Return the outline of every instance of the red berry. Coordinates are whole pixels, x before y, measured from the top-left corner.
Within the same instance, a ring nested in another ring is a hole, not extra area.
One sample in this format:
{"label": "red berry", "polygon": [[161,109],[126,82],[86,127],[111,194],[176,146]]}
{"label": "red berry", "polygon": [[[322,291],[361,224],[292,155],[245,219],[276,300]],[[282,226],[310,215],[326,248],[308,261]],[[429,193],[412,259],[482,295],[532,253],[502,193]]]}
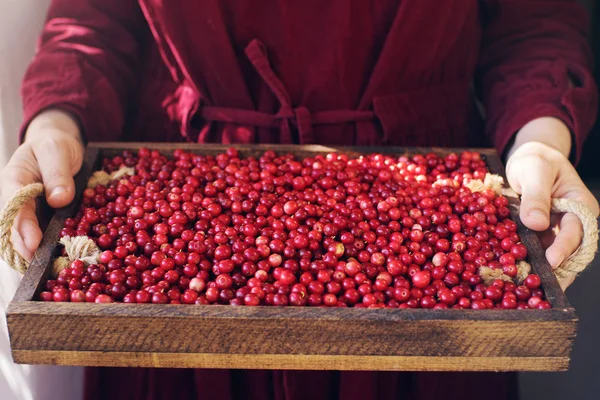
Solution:
{"label": "red berry", "polygon": [[95,302],[98,303],[112,303],[114,302],[113,298],[108,295],[104,294],[100,294],[95,298]]}
{"label": "red berry", "polygon": [[169,302],[169,298],[164,293],[160,292],[157,292],[152,295],[152,303],[157,304],[165,304]]}
{"label": "red berry", "polygon": [[493,301],[494,302],[501,300],[502,296],[502,289],[497,286],[493,285],[490,285],[485,291],[485,297]]}
{"label": "red berry", "polygon": [[258,306],[260,303],[260,298],[255,294],[250,293],[244,296],[244,304],[250,306]]}
{"label": "red berry", "polygon": [[421,289],[427,287],[430,283],[431,279],[431,275],[429,271],[420,271],[413,275],[412,280],[414,286]]}
{"label": "red berry", "polygon": [[507,276],[516,277],[516,263],[528,255],[516,232],[517,226],[509,217],[508,200],[488,189],[476,194],[461,187],[462,180],[483,179],[488,170],[480,154],[471,151],[441,157],[434,154],[394,157],[371,153],[357,159],[340,154],[318,155],[299,160],[269,151],[255,159],[241,157],[235,149],[208,158],[177,149],[169,159],[156,151],[142,149],[137,152],[128,151],[102,161],[102,166],[109,174],[124,165],[135,167],[135,175],[120,181],[86,190],[78,214],[66,220],[61,235],[89,235],[103,250],[98,264],[87,267],[77,261],[46,286],[39,299],[47,301],[122,301],[128,303],[159,303],[354,307],[447,308],[547,308],[537,276],[528,277],[523,286],[498,281],[486,289],[476,271],[482,265],[501,269]]}
{"label": "red berry", "polygon": [[523,244],[520,243],[513,245],[510,250],[511,253],[516,260],[524,260],[527,256],[527,250],[526,248]]}
{"label": "red berry", "polygon": [[524,283],[525,286],[530,289],[536,289],[540,287],[541,283],[539,276],[534,274],[530,274],[525,278]]}
{"label": "red berry", "polygon": [[540,303],[539,301],[537,308],[540,309],[548,309],[552,308],[550,303],[547,301],[541,301]]}

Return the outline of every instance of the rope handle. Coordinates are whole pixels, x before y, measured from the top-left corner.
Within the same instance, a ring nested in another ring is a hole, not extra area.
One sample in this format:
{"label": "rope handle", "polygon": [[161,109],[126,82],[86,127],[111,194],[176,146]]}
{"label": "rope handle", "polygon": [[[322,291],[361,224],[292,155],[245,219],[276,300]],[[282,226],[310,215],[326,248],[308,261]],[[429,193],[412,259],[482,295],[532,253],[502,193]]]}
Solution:
{"label": "rope handle", "polygon": [[593,261],[598,248],[599,233],[598,232],[598,223],[596,218],[589,208],[579,201],[568,199],[552,199],[552,211],[563,213],[573,213],[582,221],[583,233],[581,243],[575,252],[558,266],[554,271],[559,281],[566,281],[575,277],[586,269],[589,264]]}
{"label": "rope handle", "polygon": [[44,193],[44,187],[42,183],[34,183],[23,187],[16,192],[13,196],[4,206],[0,212],[0,258],[11,267],[22,274],[28,269],[29,262],[25,259],[15,250],[11,241],[11,233],[16,217],[24,205],[30,201],[40,196]]}
{"label": "rope handle", "polygon": [[[0,258],[13,269],[24,274],[30,263],[15,250],[11,240],[11,232],[17,215],[26,203],[44,194],[45,190],[42,183],[33,183],[19,189],[0,211]],[[100,252],[95,243],[86,236],[79,236],[74,238],[64,238],[59,242],[64,245],[67,251],[67,257],[58,257],[53,264],[53,272],[55,276],[72,261],[80,259],[89,264],[99,257]],[[134,168],[123,166],[110,174],[102,170],[94,172],[87,182],[87,188],[93,188],[99,185],[107,186],[112,182],[134,174]]]}
{"label": "rope handle", "polygon": [[[552,211],[563,213],[569,212],[574,214],[581,220],[583,228],[583,236],[579,248],[559,266],[554,272],[559,281],[569,280],[585,270],[594,258],[598,247],[598,226],[596,218],[589,208],[582,203],[571,199],[552,199]],[[44,193],[44,186],[40,183],[34,183],[24,187],[17,191],[0,212],[0,258],[6,262],[10,267],[21,273],[27,270],[29,263],[15,250],[11,241],[11,231],[17,216],[23,205]],[[69,254],[71,258],[79,258],[83,255]],[[77,247],[86,247],[81,243],[77,243]],[[95,252],[95,249],[85,251],[86,253]]]}
{"label": "rope handle", "polygon": [[[551,206],[553,212],[562,213],[570,212],[576,215],[581,221],[583,230],[581,243],[574,253],[561,263],[554,272],[562,288],[564,282],[569,282],[586,269],[593,260],[598,249],[598,225],[596,217],[587,206],[576,200],[560,198],[552,199]],[[492,189],[498,196],[504,193],[504,179],[499,175],[487,173],[484,180],[478,179],[473,179],[464,183],[464,186],[473,192],[480,192],[487,189]],[[510,281],[514,279],[500,271],[484,266],[479,269],[479,274],[483,281],[488,285],[496,279]],[[517,274],[516,281],[520,284],[531,271],[531,267],[526,261],[522,261],[517,264]]]}

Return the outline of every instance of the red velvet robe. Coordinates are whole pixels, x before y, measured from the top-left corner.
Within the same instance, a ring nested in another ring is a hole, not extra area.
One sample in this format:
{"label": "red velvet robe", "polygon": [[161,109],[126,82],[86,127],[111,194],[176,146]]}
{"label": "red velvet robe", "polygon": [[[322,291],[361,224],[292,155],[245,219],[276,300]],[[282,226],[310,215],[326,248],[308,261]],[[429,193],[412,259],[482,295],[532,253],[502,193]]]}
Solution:
{"label": "red velvet robe", "polygon": [[[313,143],[355,145],[474,146],[490,141],[502,152],[518,129],[532,119],[544,116],[558,117],[571,129],[574,139],[574,160],[580,154],[583,141],[595,118],[596,93],[591,74],[591,56],[586,40],[587,17],[574,1],[560,0],[193,0],[53,0],[39,50],[27,72],[23,86],[25,125],[44,108],[59,107],[76,115],[88,140],[184,141],[215,142]],[[514,389],[501,374],[426,374],[119,369],[89,369],[86,390],[87,398],[134,399],[317,399],[468,398],[513,398]],[[482,125],[473,98],[476,92],[485,109],[485,121]]]}

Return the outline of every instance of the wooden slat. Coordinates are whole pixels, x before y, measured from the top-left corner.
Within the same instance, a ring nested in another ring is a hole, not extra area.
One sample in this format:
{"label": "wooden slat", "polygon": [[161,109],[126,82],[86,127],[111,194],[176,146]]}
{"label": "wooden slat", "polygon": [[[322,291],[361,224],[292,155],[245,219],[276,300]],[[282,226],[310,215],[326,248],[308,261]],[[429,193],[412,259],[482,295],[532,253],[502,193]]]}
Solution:
{"label": "wooden slat", "polygon": [[[555,309],[537,312],[528,310],[485,312],[473,310],[379,310],[349,309],[253,307],[164,305],[82,304],[49,304],[37,302],[20,302],[11,304],[8,310],[12,349],[49,350],[113,351],[257,354],[325,354],[431,356],[439,355],[484,357],[489,356],[559,356],[568,352],[575,333],[576,320],[572,311]],[[39,326],[55,328],[36,331]],[[68,332],[62,336],[56,332]]]}
{"label": "wooden slat", "polygon": [[[391,362],[413,358],[457,358],[466,357],[498,359],[505,358],[517,359],[560,360],[563,367],[567,362],[576,328],[576,320],[571,310],[481,312],[474,310],[374,310],[348,309],[206,306],[95,304],[48,304],[36,302],[20,302],[9,305],[8,321],[15,361],[29,362],[36,353],[41,356],[36,362],[49,362],[45,352],[65,352],[69,357],[57,358],[56,363],[84,356],[75,354],[81,352],[89,355],[102,353],[105,361],[115,366],[142,366],[137,362],[174,359],[172,354],[197,355],[189,360],[203,361],[202,354],[274,356],[278,359],[291,360],[295,354],[306,361],[303,365],[299,359],[290,363],[298,368],[310,369],[315,366],[310,361],[311,356],[334,356],[320,360],[337,360],[335,369],[354,370],[354,357],[361,357],[371,365],[384,356]],[[239,363],[249,359],[232,357],[224,366],[231,368],[246,368]],[[390,366],[387,362],[367,369],[385,370]],[[496,369],[516,369],[516,366],[496,365]],[[476,370],[479,364],[461,367]],[[20,360],[17,354],[28,354],[28,358]],[[539,367],[551,369],[558,367],[553,364]],[[253,359],[268,362],[268,356]],[[127,357],[132,352],[143,357]],[[202,363],[194,366],[206,368],[210,366]],[[271,368],[259,363],[255,368]],[[279,368],[289,368],[287,362]]]}
{"label": "wooden slat", "polygon": [[476,310],[392,309],[383,309],[304,307],[234,307],[226,305],[201,305],[135,304],[111,303],[107,304],[85,303],[60,303],[33,301],[12,301],[7,310],[13,315],[35,315],[44,313],[50,316],[85,316],[89,315],[100,316],[116,315],[126,317],[133,317],[137,316],[145,318],[153,317],[200,318],[210,317],[244,319],[264,319],[286,317],[296,319],[341,320],[349,318],[358,322],[367,321],[383,321],[448,320],[512,321],[516,322],[526,320],[544,322],[556,321],[561,322],[572,321],[574,317],[570,308],[541,310]]}
{"label": "wooden slat", "polygon": [[230,369],[233,364],[238,369],[264,369],[279,370],[283,367],[288,370],[348,370],[349,365],[353,371],[416,371],[421,372],[444,371],[566,371],[569,366],[569,357],[433,357],[371,356],[289,355],[223,354],[141,353],[130,352],[116,353],[76,351],[43,351],[15,350],[12,355],[18,363],[28,364],[35,363],[54,365],[66,365],[104,367],[129,366],[159,368],[194,368],[200,365],[204,368]]}
{"label": "wooden slat", "polygon": [[[230,145],[214,144],[182,143],[160,143],[126,142],[89,143],[88,148],[95,148],[100,150],[103,155],[110,156],[119,154],[124,150],[137,150],[141,148],[150,148],[168,155],[177,149],[182,149],[199,154],[214,155],[221,153],[230,148],[236,148],[244,156],[257,156],[269,150],[285,154],[290,153],[300,157],[335,152],[358,156],[363,154],[374,153],[405,155],[424,154],[432,152],[438,154],[460,153],[466,149],[459,148],[435,147],[423,147],[365,146],[356,146],[352,147],[344,146],[301,145],[261,144],[234,144]],[[483,155],[496,157],[495,149],[485,148],[469,149],[479,152]]]}

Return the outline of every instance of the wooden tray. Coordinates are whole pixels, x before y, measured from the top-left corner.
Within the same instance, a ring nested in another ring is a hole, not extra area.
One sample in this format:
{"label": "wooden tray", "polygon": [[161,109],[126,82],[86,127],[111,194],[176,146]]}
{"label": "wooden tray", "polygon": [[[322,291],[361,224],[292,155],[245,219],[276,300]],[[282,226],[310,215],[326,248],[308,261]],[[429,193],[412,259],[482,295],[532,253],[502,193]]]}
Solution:
{"label": "wooden tray", "polygon": [[[99,168],[101,158],[144,146],[168,153],[178,148],[205,154],[217,154],[231,146],[183,144],[89,143],[83,167],[76,177],[77,200],[67,208],[56,211],[45,232],[43,240],[7,311],[12,356],[17,363],[98,366],[332,370],[447,371],[560,371],[568,369],[572,344],[576,334],[577,317],[557,283],[535,233],[525,228],[518,219],[518,198],[510,198],[512,216],[519,226],[518,231],[529,252],[529,260],[535,272],[540,275],[545,292],[553,310],[461,310],[317,308],[301,307],[252,307],[132,304],[50,303],[34,300],[46,281],[64,220],[75,213],[80,196],[91,172]],[[259,154],[268,149],[303,156],[334,151],[356,155],[371,152],[406,154],[433,152],[443,155],[460,149],[425,148],[332,148],[320,146],[293,146],[254,145],[237,147],[242,155]],[[502,163],[492,149],[477,149],[485,158],[492,173],[504,175]]]}

